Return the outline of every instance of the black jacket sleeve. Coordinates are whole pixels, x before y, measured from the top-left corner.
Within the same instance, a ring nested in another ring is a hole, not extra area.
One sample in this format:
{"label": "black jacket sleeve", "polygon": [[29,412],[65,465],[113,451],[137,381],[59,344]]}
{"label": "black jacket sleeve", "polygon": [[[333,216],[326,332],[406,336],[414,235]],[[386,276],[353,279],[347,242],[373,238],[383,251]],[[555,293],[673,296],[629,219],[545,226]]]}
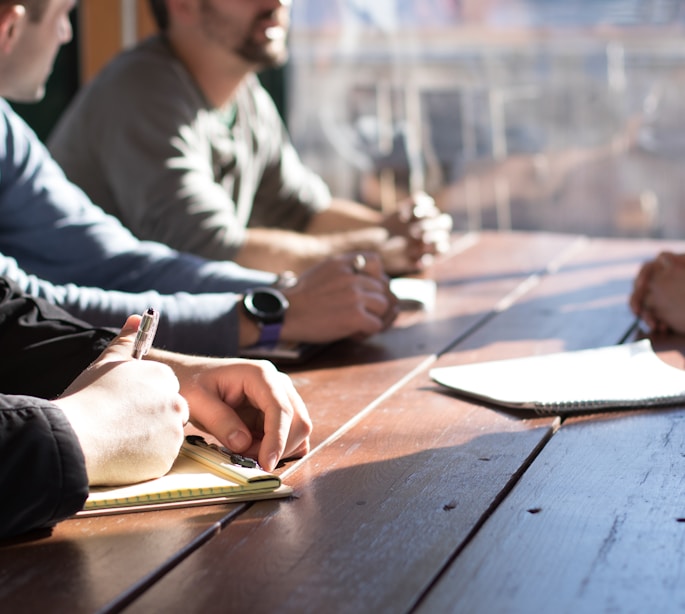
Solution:
{"label": "black jacket sleeve", "polygon": [[0,502],[0,538],[11,537],[30,530],[48,527],[80,510],[88,494],[88,482],[84,459],[77,437],[61,410],[47,401],[31,397],[0,395]]}
{"label": "black jacket sleeve", "polygon": [[46,400],[57,396],[100,354],[115,335],[116,331],[95,328],[71,316],[59,308],[24,294],[10,281],[0,277],[0,538],[10,537],[33,529],[46,528],[73,514],[81,508],[88,494],[88,483],[83,454],[77,437],[61,410]]}
{"label": "black jacket sleeve", "polygon": [[63,310],[40,299],[33,298],[20,291],[10,280],[0,277],[0,393],[13,394],[24,394],[49,399],[58,396],[105,348],[117,333],[110,329],[96,328],[68,314]]}

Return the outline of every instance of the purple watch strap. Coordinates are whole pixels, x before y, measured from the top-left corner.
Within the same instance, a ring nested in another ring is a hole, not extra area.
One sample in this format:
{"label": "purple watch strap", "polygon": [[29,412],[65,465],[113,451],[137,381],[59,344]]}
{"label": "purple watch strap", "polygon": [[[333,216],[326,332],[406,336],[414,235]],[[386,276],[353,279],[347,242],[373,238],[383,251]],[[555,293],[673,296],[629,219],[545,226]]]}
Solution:
{"label": "purple watch strap", "polygon": [[279,322],[275,323],[262,323],[258,345],[262,345],[273,346],[277,344],[279,340],[282,327],[282,323]]}

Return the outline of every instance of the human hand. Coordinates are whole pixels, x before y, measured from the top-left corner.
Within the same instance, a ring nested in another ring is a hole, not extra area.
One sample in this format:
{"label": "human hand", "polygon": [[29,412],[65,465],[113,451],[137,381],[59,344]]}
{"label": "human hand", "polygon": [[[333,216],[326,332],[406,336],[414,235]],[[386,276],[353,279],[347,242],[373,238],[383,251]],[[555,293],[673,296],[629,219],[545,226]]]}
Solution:
{"label": "human hand", "polygon": [[169,470],[178,453],[183,440],[183,426],[188,419],[188,405],[179,394],[179,382],[169,367],[160,363],[132,359],[131,354],[140,316],[130,316],[120,333],[94,363],[80,375],[54,403],[61,408],[77,435],[83,451],[90,485],[133,483],[161,476]]}
{"label": "human hand", "polygon": [[444,253],[449,249],[452,226],[452,218],[439,210],[434,201],[429,195],[421,192],[399,203],[397,211],[385,218],[384,226],[391,236],[380,249],[386,271],[392,275],[420,270],[430,263],[435,255]]}
{"label": "human hand", "polygon": [[655,259],[644,263],[641,267],[633,283],[633,290],[629,302],[629,306],[635,315],[644,318],[643,313],[645,310],[645,299],[648,288],[648,284],[655,266]]}
{"label": "human hand", "polygon": [[655,259],[643,265],[635,280],[633,292],[630,299],[630,306],[633,312],[637,315],[655,332],[672,332],[685,333],[685,311],[683,307],[685,303],[685,254],[675,254],[668,252],[663,252]]}
{"label": "human hand", "polygon": [[190,406],[191,420],[194,425],[211,434],[230,450],[259,460],[260,465],[268,471],[273,470],[281,458],[299,457],[307,453],[312,425],[305,405],[288,376],[277,370],[273,364],[266,361],[208,358],[179,355],[153,350],[152,355],[171,365],[179,379],[181,393]]}
{"label": "human hand", "polygon": [[399,310],[397,298],[390,291],[388,278],[384,274],[379,255],[369,252],[362,254],[347,254],[332,257],[306,271],[292,287],[283,290],[290,304],[281,333],[281,339],[318,343],[328,342],[350,337],[365,338],[388,328],[396,318]]}

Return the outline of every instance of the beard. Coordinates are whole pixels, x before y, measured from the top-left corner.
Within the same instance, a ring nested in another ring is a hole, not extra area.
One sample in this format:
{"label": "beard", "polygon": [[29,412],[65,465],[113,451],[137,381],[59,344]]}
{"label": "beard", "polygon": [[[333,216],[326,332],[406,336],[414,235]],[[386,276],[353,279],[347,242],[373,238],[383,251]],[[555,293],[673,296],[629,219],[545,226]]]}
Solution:
{"label": "beard", "polygon": [[233,50],[237,55],[250,64],[257,65],[260,69],[273,68],[281,66],[285,63],[288,57],[288,50],[285,41],[268,41],[267,43],[259,42],[248,39],[241,45]]}
{"label": "beard", "polygon": [[288,60],[288,53],[286,37],[287,27],[274,29],[275,38],[264,38],[260,33],[260,24],[262,20],[271,16],[270,12],[258,16],[241,38],[235,36],[236,23],[230,18],[222,14],[213,7],[210,0],[202,1],[203,21],[203,28],[207,38],[247,63],[259,69],[273,68],[281,66]]}

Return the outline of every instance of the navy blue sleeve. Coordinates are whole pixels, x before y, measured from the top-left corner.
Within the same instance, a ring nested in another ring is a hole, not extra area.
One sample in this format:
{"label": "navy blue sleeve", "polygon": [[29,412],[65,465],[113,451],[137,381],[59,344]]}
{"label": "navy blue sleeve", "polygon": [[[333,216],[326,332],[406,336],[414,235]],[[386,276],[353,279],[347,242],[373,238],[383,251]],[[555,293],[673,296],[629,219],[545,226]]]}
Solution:
{"label": "navy blue sleeve", "polygon": [[163,314],[157,339],[167,349],[180,352],[225,356],[237,354],[240,294],[253,287],[274,283],[276,276],[271,273],[242,268],[234,262],[210,261],[188,254],[179,253],[162,244],[139,240],[116,219],[107,215],[69,181],[31,129],[0,98],[0,274],[17,282],[23,291],[62,307],[77,317],[98,326],[121,326],[129,314],[142,312],[152,304]]}

